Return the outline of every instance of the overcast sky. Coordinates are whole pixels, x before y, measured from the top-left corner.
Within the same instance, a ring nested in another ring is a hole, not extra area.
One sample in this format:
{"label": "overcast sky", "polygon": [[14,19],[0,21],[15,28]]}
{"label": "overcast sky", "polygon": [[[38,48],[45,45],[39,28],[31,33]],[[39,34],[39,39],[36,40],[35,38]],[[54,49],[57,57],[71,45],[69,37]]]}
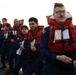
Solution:
{"label": "overcast sky", "polygon": [[76,23],[76,0],[0,0],[0,20],[4,17],[6,17],[7,18],[9,23],[11,23],[12,26],[13,24],[13,20],[16,18],[20,19],[24,19],[25,20],[24,24],[28,25],[28,20],[30,17],[34,17],[38,18],[39,22],[40,25],[44,25],[47,26],[47,22],[46,17],[47,15],[51,15],[53,11],[53,6],[55,2],[62,2],[66,7],[67,11],[68,11],[72,14],[73,18],[73,21],[75,25]]}

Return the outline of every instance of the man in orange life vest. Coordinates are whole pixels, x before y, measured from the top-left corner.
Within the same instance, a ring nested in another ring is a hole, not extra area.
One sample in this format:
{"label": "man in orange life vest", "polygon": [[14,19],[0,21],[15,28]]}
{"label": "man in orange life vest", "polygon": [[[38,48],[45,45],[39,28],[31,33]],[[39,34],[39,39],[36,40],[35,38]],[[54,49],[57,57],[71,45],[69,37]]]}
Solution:
{"label": "man in orange life vest", "polygon": [[19,20],[18,19],[14,19],[14,24],[12,30],[18,31],[17,32],[17,36],[18,34],[19,36],[20,32],[22,25],[19,24]]}
{"label": "man in orange life vest", "polygon": [[43,70],[43,75],[73,75],[74,67],[73,63],[74,59],[73,61],[73,56],[76,51],[76,32],[74,28],[74,25],[72,23],[72,19],[71,15],[67,12],[66,11],[65,6],[61,3],[55,3],[53,13],[53,15],[47,16],[47,19],[49,26],[44,29],[43,32],[42,37],[41,35],[40,50],[45,60],[45,64]]}
{"label": "man in orange life vest", "polygon": [[5,25],[9,25],[10,31],[12,27],[11,26],[7,21],[7,18],[2,18],[2,24],[3,22],[2,28],[3,26],[2,30],[6,30],[4,28]]}
{"label": "man in orange life vest", "polygon": [[45,26],[40,26],[39,27],[37,18],[33,17],[32,16],[29,20],[30,31],[29,29],[28,34],[28,35],[26,39],[24,44],[24,48],[28,51],[29,51],[29,56],[28,54],[29,58],[27,62],[26,60],[27,64],[26,65],[25,63],[26,67],[25,71],[23,75],[33,75],[34,72],[35,74],[36,75],[42,75],[43,62],[39,49],[40,51],[40,39],[42,32],[42,31],[44,27]]}
{"label": "man in orange life vest", "polygon": [[15,42],[17,38],[19,33],[20,33],[20,28],[18,19],[14,19],[13,24],[13,28],[11,29],[10,38],[10,43],[11,41],[10,45],[11,43],[11,48],[9,52],[9,61],[8,59],[9,64],[9,68],[7,72],[6,73],[6,74],[10,74],[13,73],[14,60],[15,56],[16,56],[15,53],[16,53],[15,46]]}
{"label": "man in orange life vest", "polygon": [[1,59],[2,67],[1,65],[0,69],[2,69],[6,68],[5,61],[5,56],[6,56],[8,60],[9,58],[9,54],[11,47],[10,43],[11,45],[10,38],[10,32],[11,34],[10,24],[6,23],[8,24],[4,25],[4,30],[5,28],[4,32],[5,31],[3,34],[3,39],[2,46]]}
{"label": "man in orange life vest", "polygon": [[13,75],[20,75],[18,74],[21,67],[22,67],[22,72],[24,73],[25,68],[26,68],[25,64],[28,59],[29,58],[27,54],[27,50],[23,49],[25,48],[21,49],[20,46],[21,45],[25,44],[24,43],[25,38],[26,39],[28,31],[29,30],[27,26],[25,25],[24,24],[21,28],[21,32],[19,36],[18,34],[18,38],[15,42],[15,46],[17,46],[14,48],[18,49],[16,51],[15,64],[13,71]]}
{"label": "man in orange life vest", "polygon": [[[2,26],[1,20],[0,22],[0,35],[3,33]],[[1,50],[2,44],[0,42],[0,53],[1,55]]]}

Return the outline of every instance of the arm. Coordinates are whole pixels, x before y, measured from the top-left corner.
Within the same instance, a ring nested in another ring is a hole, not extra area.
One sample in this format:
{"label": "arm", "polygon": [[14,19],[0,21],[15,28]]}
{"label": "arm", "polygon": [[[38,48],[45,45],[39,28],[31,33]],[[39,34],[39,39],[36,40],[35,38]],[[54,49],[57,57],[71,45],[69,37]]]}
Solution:
{"label": "arm", "polygon": [[47,29],[46,27],[43,31],[42,37],[41,37],[40,50],[43,56],[52,62],[55,62],[56,60],[66,63],[66,64],[71,63],[72,63],[72,59],[71,58],[66,56],[67,55],[57,55],[54,53],[48,50],[48,46],[49,36],[49,26]]}
{"label": "arm", "polygon": [[4,34],[0,34],[0,43],[1,45],[4,39]]}
{"label": "arm", "polygon": [[55,62],[56,58],[56,54],[55,54],[48,50],[48,46],[49,36],[49,31],[50,33],[49,27],[48,27],[44,29],[41,37],[40,48],[41,54],[42,52],[43,57],[48,58],[50,61]]}
{"label": "arm", "polygon": [[27,50],[31,50],[29,41],[28,40],[28,36],[25,40],[24,44],[24,48]]}
{"label": "arm", "polygon": [[73,58],[74,62],[73,60],[73,63],[76,68],[76,53],[74,53]]}
{"label": "arm", "polygon": [[20,48],[20,41],[18,37],[14,43],[14,44],[16,50]]}

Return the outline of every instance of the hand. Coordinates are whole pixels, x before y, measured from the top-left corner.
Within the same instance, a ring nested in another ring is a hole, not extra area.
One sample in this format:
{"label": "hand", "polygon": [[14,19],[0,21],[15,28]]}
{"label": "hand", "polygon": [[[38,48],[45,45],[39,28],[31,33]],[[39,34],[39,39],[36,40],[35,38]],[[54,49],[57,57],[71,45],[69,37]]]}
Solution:
{"label": "hand", "polygon": [[57,54],[56,59],[63,62],[67,64],[70,63],[72,63],[72,59],[69,57],[65,55],[58,55]]}
{"label": "hand", "polygon": [[5,30],[5,28],[1,28],[1,30]]}
{"label": "hand", "polygon": [[76,68],[76,59],[73,63],[73,64]]}
{"label": "hand", "polygon": [[22,49],[26,49],[22,46],[24,45],[20,45],[21,50]]}
{"label": "hand", "polygon": [[37,50],[35,46],[31,46],[31,51],[36,51]]}
{"label": "hand", "polygon": [[14,42],[16,40],[12,39],[11,38],[11,42]]}

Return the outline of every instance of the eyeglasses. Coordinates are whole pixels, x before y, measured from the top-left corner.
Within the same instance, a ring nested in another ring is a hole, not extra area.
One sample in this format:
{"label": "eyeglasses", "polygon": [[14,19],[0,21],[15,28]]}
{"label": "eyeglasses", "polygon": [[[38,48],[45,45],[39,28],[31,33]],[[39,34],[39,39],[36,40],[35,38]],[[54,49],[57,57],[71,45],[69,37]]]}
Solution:
{"label": "eyeglasses", "polygon": [[63,13],[64,15],[66,12],[64,9],[63,11],[59,10],[59,11],[54,12],[57,14],[58,14],[58,15]]}

